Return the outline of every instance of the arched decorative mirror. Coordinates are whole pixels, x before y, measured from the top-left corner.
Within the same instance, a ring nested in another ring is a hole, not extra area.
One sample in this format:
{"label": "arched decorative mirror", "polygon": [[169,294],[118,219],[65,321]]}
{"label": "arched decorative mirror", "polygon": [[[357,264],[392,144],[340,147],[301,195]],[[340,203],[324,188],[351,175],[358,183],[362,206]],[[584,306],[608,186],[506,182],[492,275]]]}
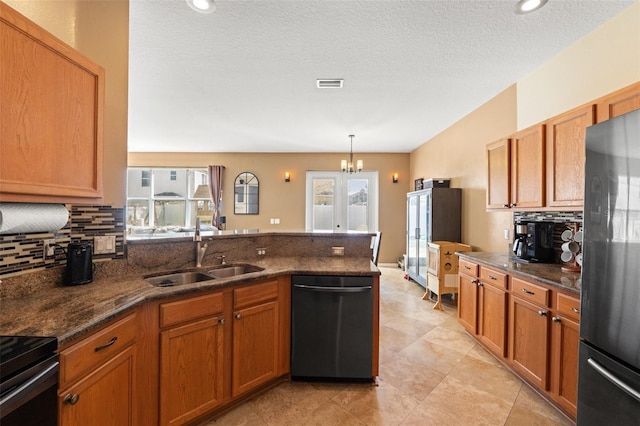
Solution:
{"label": "arched decorative mirror", "polygon": [[251,172],[241,172],[236,178],[234,184],[234,214],[258,214],[259,210],[259,182],[257,177]]}

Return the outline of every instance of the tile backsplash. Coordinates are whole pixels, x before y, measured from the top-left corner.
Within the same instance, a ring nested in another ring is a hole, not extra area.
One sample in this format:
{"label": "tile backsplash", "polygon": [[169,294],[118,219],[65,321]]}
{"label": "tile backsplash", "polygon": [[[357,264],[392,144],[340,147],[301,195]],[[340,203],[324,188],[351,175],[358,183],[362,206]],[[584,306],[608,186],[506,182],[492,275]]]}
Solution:
{"label": "tile backsplash", "polygon": [[114,259],[124,259],[126,247],[124,243],[124,234],[125,228],[123,207],[74,205],[69,204],[65,206],[70,212],[69,221],[63,228],[54,233],[49,232],[39,233],[15,234],[0,235],[0,277],[10,277],[66,265],[66,257],[62,249],[56,248],[54,257],[43,259],[43,239],[55,239],[57,243],[66,249],[69,241],[81,241],[93,243],[93,238],[97,236],[115,236],[116,242],[115,253],[94,255],[93,258],[94,262],[102,262]]}
{"label": "tile backsplash", "polygon": [[533,212],[526,211],[524,212],[514,212],[514,222],[545,221],[554,222],[554,226],[553,243],[555,256],[555,263],[562,263],[560,256],[562,252],[561,246],[563,242],[560,234],[574,224],[578,224],[581,229],[583,221],[583,211],[555,211]]}

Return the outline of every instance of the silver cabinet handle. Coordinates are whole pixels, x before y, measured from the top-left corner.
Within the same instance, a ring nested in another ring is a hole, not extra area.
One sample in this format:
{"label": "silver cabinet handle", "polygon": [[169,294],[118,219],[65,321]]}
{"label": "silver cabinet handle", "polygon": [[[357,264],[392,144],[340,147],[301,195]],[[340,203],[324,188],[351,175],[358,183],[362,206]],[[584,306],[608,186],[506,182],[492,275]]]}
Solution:
{"label": "silver cabinet handle", "polygon": [[469,270],[473,269],[467,265],[464,265],[464,268],[468,270]]}
{"label": "silver cabinet handle", "polygon": [[545,310],[539,310],[538,313],[539,316],[545,316],[547,315],[547,311]]}
{"label": "silver cabinet handle", "polygon": [[220,318],[218,321],[219,324],[224,324],[225,322],[224,318]]}
{"label": "silver cabinet handle", "polygon": [[484,285],[485,284],[480,281],[478,281],[477,286],[479,287],[483,287]]}
{"label": "silver cabinet handle", "polygon": [[533,292],[524,288],[521,288],[522,292],[527,294],[529,295],[533,295],[536,293],[534,292]]}
{"label": "silver cabinet handle", "polygon": [[472,282],[470,283],[477,285],[478,285],[479,281],[480,280],[474,279],[470,281]]}
{"label": "silver cabinet handle", "polygon": [[608,380],[617,387],[622,390],[633,398],[640,403],[640,392],[637,391],[610,372],[603,366],[593,359],[588,357],[587,362],[591,367]]}
{"label": "silver cabinet handle", "polygon": [[94,349],[96,353],[107,348],[113,345],[117,340],[117,336],[113,336],[110,341],[105,344],[99,346]]}
{"label": "silver cabinet handle", "polygon": [[562,322],[561,321],[561,317],[552,317],[552,321],[558,323]]}
{"label": "silver cabinet handle", "polygon": [[570,309],[575,313],[579,314],[580,312],[581,311],[577,308],[573,307]]}
{"label": "silver cabinet handle", "polygon": [[242,317],[240,313],[236,313],[238,314],[235,314],[235,318],[237,319],[241,319]]}
{"label": "silver cabinet handle", "polygon": [[78,395],[80,394],[68,394],[64,397],[63,402],[64,404],[71,405],[75,405],[78,401],[80,396]]}
{"label": "silver cabinet handle", "polygon": [[491,275],[488,275],[488,278],[492,280],[497,280],[497,278]]}

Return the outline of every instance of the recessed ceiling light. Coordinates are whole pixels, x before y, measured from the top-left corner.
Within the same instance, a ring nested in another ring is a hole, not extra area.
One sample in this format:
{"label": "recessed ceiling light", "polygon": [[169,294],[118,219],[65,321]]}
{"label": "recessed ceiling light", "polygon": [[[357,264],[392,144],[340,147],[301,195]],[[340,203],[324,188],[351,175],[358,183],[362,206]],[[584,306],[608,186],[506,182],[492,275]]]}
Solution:
{"label": "recessed ceiling light", "polygon": [[515,13],[520,14],[524,14],[532,12],[539,9],[546,4],[548,0],[519,0],[516,5]]}
{"label": "recessed ceiling light", "polygon": [[343,86],[343,79],[317,79],[317,83],[316,84],[318,89],[335,88],[342,88]]}
{"label": "recessed ceiling light", "polygon": [[195,11],[201,13],[206,13],[206,14],[214,12],[216,8],[216,5],[213,0],[186,0],[187,4]]}

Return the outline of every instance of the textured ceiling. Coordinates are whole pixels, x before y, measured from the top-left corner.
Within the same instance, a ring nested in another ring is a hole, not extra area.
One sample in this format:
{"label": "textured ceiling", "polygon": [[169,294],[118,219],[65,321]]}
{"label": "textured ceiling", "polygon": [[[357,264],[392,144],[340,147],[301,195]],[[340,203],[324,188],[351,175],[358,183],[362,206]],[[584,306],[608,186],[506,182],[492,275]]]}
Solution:
{"label": "textured ceiling", "polygon": [[[354,134],[354,152],[410,152],[632,4],[622,0],[550,0],[544,8],[530,15],[515,15],[515,0],[260,1],[216,0],[217,10],[212,14],[200,14],[190,9],[184,0],[130,0],[129,152],[343,152],[349,149],[348,134]],[[316,89],[316,78],[344,78],[344,89]]]}

